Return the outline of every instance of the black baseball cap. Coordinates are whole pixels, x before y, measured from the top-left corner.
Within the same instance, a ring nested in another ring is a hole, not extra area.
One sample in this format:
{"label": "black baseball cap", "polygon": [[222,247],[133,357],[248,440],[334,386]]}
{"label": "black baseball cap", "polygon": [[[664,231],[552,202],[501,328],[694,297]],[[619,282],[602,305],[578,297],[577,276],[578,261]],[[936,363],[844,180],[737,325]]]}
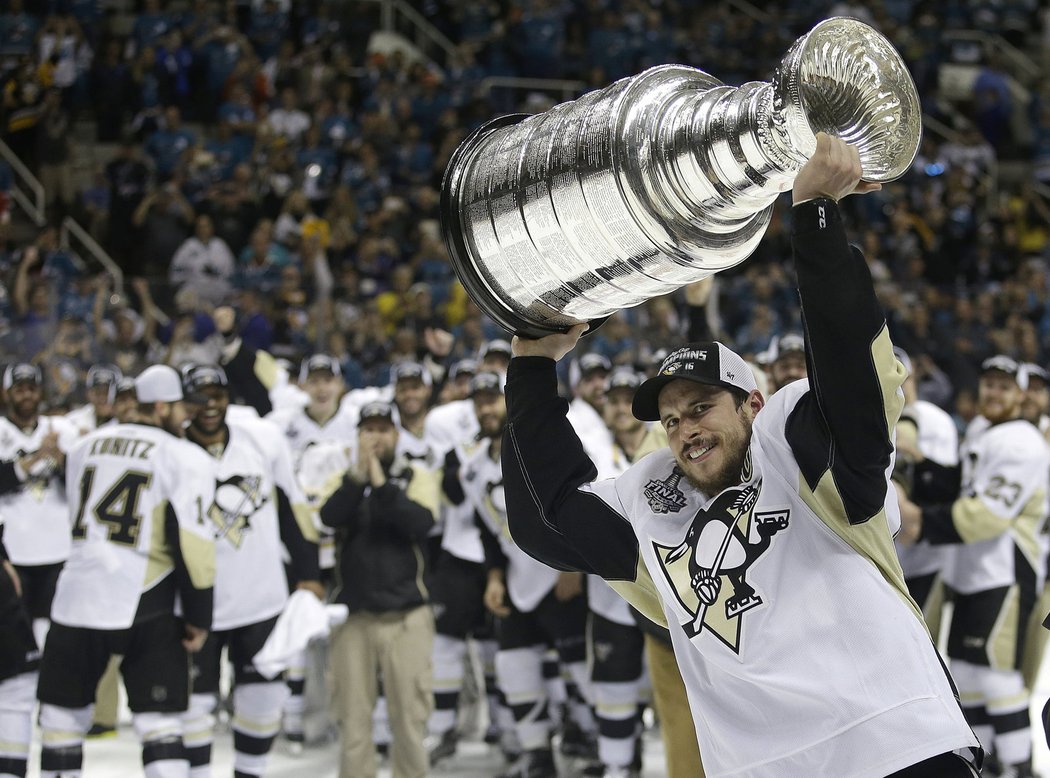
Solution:
{"label": "black baseball cap", "polygon": [[228,390],[228,382],[226,374],[221,367],[214,365],[194,365],[186,370],[183,375],[183,393],[187,400],[199,399],[200,394],[203,389],[213,386]]}
{"label": "black baseball cap", "polygon": [[464,374],[472,376],[476,374],[479,368],[477,360],[467,358],[459,360],[453,364],[449,371],[449,379],[454,380]]}
{"label": "black baseball cap", "polygon": [[612,369],[612,365],[609,359],[603,355],[595,353],[587,353],[580,357],[578,363],[581,376],[585,376],[593,372],[600,371],[608,374]]}
{"label": "black baseball cap", "polygon": [[500,394],[504,394],[505,390],[505,376],[500,373],[485,371],[477,374],[471,379],[469,392],[471,397],[483,392],[490,392]]}
{"label": "black baseball cap", "polygon": [[775,338],[772,343],[768,353],[768,362],[771,364],[781,358],[789,354],[799,353],[804,355],[806,350],[804,337],[800,334],[794,333],[785,333]]}
{"label": "black baseball cap", "polygon": [[1027,387],[1022,383],[1023,377],[1020,363],[1008,356],[999,354],[986,359],[981,363],[980,372],[981,375],[991,372],[1001,372],[1015,379],[1022,389]]}
{"label": "black baseball cap", "polygon": [[1024,363],[1020,366],[1024,373],[1027,383],[1033,377],[1040,379],[1045,384],[1050,384],[1050,372],[1039,365],[1034,363]]}
{"label": "black baseball cap", "polygon": [[487,356],[492,353],[505,355],[509,360],[513,355],[511,343],[504,339],[494,339],[487,342],[480,348],[478,356],[479,360],[483,360]]}
{"label": "black baseball cap", "polygon": [[628,389],[635,392],[645,379],[645,377],[631,367],[618,367],[609,374],[606,380],[605,389],[606,393],[619,389]]}
{"label": "black baseball cap", "polygon": [[102,363],[94,365],[88,370],[85,383],[87,388],[91,388],[99,386],[110,386],[115,385],[124,377],[119,368],[111,364]]}
{"label": "black baseball cap", "polygon": [[428,386],[432,385],[432,377],[427,369],[421,363],[409,361],[405,361],[394,364],[391,370],[391,383],[395,384],[402,380],[418,379]]}
{"label": "black baseball cap", "polygon": [[118,396],[125,393],[131,392],[135,392],[135,379],[128,377],[123,377],[117,381],[115,388],[114,396]]}
{"label": "black baseball cap", "polygon": [[333,356],[326,354],[315,354],[302,361],[299,376],[299,381],[304,382],[314,371],[328,371],[332,376],[337,377],[341,375],[341,368],[337,359]]}
{"label": "black baseball cap", "polygon": [[3,376],[3,387],[5,390],[10,389],[16,383],[28,382],[39,386],[43,384],[43,375],[41,370],[38,366],[28,363],[22,363],[10,364],[6,369]]}
{"label": "black baseball cap", "polygon": [[657,374],[640,384],[632,404],[632,411],[636,418],[645,421],[658,421],[660,417],[658,399],[663,388],[673,381],[682,379],[732,389],[739,389],[749,394],[758,389],[751,367],[737,354],[719,342],[701,342],[677,350],[668,355],[661,365]]}
{"label": "black baseball cap", "polygon": [[390,403],[382,401],[375,401],[367,403],[361,407],[359,414],[358,427],[361,427],[365,422],[375,420],[385,421],[392,425],[394,424],[393,415],[393,407]]}

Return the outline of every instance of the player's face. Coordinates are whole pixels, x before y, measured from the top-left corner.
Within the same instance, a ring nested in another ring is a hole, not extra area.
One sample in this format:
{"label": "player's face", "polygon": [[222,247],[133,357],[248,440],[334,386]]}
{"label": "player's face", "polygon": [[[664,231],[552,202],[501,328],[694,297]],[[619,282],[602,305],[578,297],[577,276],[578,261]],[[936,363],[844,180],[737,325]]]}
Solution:
{"label": "player's face", "polygon": [[992,370],[980,376],[978,386],[978,412],[994,424],[1010,420],[1019,417],[1023,394],[1014,377],[1000,371]]}
{"label": "player's face", "polygon": [[114,415],[114,409],[113,404],[110,400],[110,393],[112,386],[107,384],[90,387],[87,391],[87,398],[94,408],[97,417],[107,419]]}
{"label": "player's face", "polygon": [[603,417],[608,428],[615,434],[626,434],[637,430],[645,424],[632,414],[632,405],[634,390],[629,388],[615,388],[606,393],[603,411]]}
{"label": "player's face", "polygon": [[329,408],[337,402],[343,391],[343,382],[341,377],[332,374],[326,370],[315,370],[309,374],[303,387],[309,398],[311,406]]}
{"label": "player's face", "polygon": [[1027,420],[1033,423],[1037,423],[1042,415],[1046,414],[1050,406],[1050,387],[1040,378],[1030,376],[1028,388],[1025,390],[1022,405],[1022,416]]}
{"label": "player's face", "polygon": [[383,465],[388,466],[393,462],[398,438],[398,431],[394,424],[384,419],[367,420],[359,426],[358,434],[359,456],[364,456],[373,452]]}
{"label": "player's face", "polygon": [[482,436],[491,438],[502,434],[506,421],[506,405],[505,396],[499,392],[487,391],[479,391],[474,395],[473,399],[476,416],[478,420]]}
{"label": "player's face", "polygon": [[159,403],[158,407],[163,408],[160,412],[160,420],[163,428],[171,434],[180,437],[184,437],[184,431],[188,417],[187,405],[182,401],[170,403]]}
{"label": "player's face", "polygon": [[218,386],[207,386],[199,391],[197,401],[190,405],[191,417],[191,427],[206,435],[214,434],[224,425],[226,412],[229,402],[229,397],[226,389]]}
{"label": "player's face", "polygon": [[418,378],[406,378],[398,381],[395,387],[395,402],[401,415],[408,417],[413,417],[422,413],[425,409],[430,396],[431,388]]}
{"label": "player's face", "polygon": [[665,386],[658,397],[661,421],[667,433],[670,448],[679,466],[690,481],[708,496],[713,495],[740,482],[744,460],[750,440],[754,414],[764,405],[761,394],[753,391],[745,402],[738,406],[733,394],[723,388],[678,379]]}
{"label": "player's face", "polygon": [[136,397],[134,392],[123,392],[116,397],[113,407],[113,416],[121,423],[125,423],[132,420],[137,407]]}
{"label": "player's face", "polygon": [[804,353],[796,351],[784,355],[775,361],[770,367],[770,375],[775,389],[779,389],[796,380],[804,378],[808,375]]}
{"label": "player's face", "polygon": [[594,407],[600,410],[604,402],[606,375],[604,371],[598,370],[592,370],[581,378],[576,388],[576,394]]}
{"label": "player's face", "polygon": [[42,398],[42,390],[38,384],[27,381],[20,381],[13,384],[7,391],[8,401],[15,416],[26,420],[36,414]]}

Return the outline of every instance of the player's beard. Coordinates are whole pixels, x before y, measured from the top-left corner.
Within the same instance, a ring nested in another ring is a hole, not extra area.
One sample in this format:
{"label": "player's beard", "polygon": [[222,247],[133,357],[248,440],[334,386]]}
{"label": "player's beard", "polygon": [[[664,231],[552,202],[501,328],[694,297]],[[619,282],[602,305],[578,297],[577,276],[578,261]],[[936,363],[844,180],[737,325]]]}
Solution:
{"label": "player's beard", "polygon": [[501,437],[506,426],[506,418],[498,419],[495,415],[489,414],[485,414],[478,418],[482,437],[489,438]]}
{"label": "player's beard", "polygon": [[1001,400],[991,401],[993,402],[986,401],[980,402],[978,406],[978,412],[990,422],[993,424],[997,424],[1019,418],[1021,414],[1022,406],[1020,402],[1009,402]]}
{"label": "player's beard", "polygon": [[742,483],[742,473],[751,438],[753,420],[740,417],[739,427],[719,435],[715,441],[717,447],[713,450],[721,459],[721,463],[714,472],[700,477],[695,470],[695,464],[686,458],[681,451],[673,452],[677,463],[689,482],[708,497],[712,497],[726,489]]}

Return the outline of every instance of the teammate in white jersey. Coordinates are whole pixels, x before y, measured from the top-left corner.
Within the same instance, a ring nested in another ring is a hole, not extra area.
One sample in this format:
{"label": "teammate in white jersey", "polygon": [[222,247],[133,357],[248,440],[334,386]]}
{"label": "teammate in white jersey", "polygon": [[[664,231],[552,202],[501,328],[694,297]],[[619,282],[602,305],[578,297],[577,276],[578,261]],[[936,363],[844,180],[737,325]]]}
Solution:
{"label": "teammate in white jersey", "polygon": [[[489,446],[491,436],[502,434],[503,418],[483,406],[480,413],[476,410],[473,395],[478,386],[486,387],[499,379],[495,373],[485,373],[480,385],[471,378],[465,399],[452,401],[469,405],[474,424],[447,430],[456,442],[445,458],[442,483],[445,499],[440,553],[435,561],[432,590],[436,619],[434,650],[434,711],[427,727],[436,742],[430,751],[431,766],[454,755],[458,741],[457,715],[465,671],[469,664],[468,637],[476,641],[483,663],[490,722],[485,738],[489,744],[499,743],[508,758],[516,759],[520,751],[514,738],[502,734],[513,730],[513,722],[505,705],[501,704],[495,677],[496,642],[493,635],[492,618],[482,603],[486,586],[485,554],[473,504],[467,499],[461,479],[461,465],[480,448]],[[471,429],[478,430],[469,440],[458,440]],[[431,412],[431,416],[446,407],[440,406]]]}
{"label": "teammate in white jersey", "polygon": [[775,337],[766,354],[766,374],[768,378],[770,395],[779,389],[797,380],[804,379],[807,375],[805,344],[803,336],[795,333],[788,333]]}
{"label": "teammate in white jersey", "polygon": [[651,619],[668,624],[689,697],[705,772],[711,778],[973,776],[978,747],[917,608],[908,596],[891,539],[901,523],[889,477],[893,462],[892,430],[903,404],[899,388],[906,374],[895,357],[864,257],[849,247],[837,199],[878,187],[860,181],[862,167],[856,148],[818,132],[815,151],[793,181],[793,250],[809,357],[809,379],[789,384],[765,401],[746,362],[720,343],[708,342],[675,350],[636,393],[632,410],[637,418],[662,422],[670,445],[636,463],[617,479],[600,481],[565,417],[566,402],[557,396],[555,362],[575,345],[586,325],[536,340],[516,339],[507,387],[509,416],[503,465],[510,526],[518,545],[549,565],[601,575]]}
{"label": "teammate in white jersey", "polygon": [[[591,684],[598,727],[598,753],[602,775],[608,778],[627,776],[637,778],[641,771],[641,721],[644,638],[626,601],[598,576],[591,575],[587,582],[587,596],[590,613],[587,637],[591,668]],[[624,472],[636,460],[667,445],[666,436],[660,426],[635,419],[630,410],[634,393],[645,377],[628,367],[618,367],[606,379],[602,416],[614,442],[606,450],[588,448],[588,454],[596,464],[599,478],[612,478]],[[589,441],[581,436],[586,448]]]}
{"label": "teammate in white jersey", "polygon": [[[958,465],[959,440],[956,426],[950,415],[932,403],[920,400],[910,358],[905,352],[895,348],[895,353],[909,374],[903,385],[905,404],[897,429],[897,471],[903,473],[906,486],[912,488],[917,474],[921,482],[916,488],[924,495],[929,495],[939,479],[933,477],[934,470],[953,469]],[[939,639],[942,606],[945,602],[943,573],[952,556],[950,548],[943,545],[935,546],[926,541],[913,542],[902,533],[897,538],[896,549],[910,594],[921,609],[935,641]],[[957,484],[952,484],[953,494],[944,495],[943,499],[952,500],[958,493]]]}
{"label": "teammate in white jersey", "polygon": [[923,502],[923,495],[916,489],[921,511],[911,501],[901,501],[903,516],[922,520],[920,538],[935,544],[952,544],[953,558],[946,572],[946,582],[955,592],[952,622],[948,642],[948,654],[967,717],[986,746],[1011,775],[1030,776],[1032,747],[1028,707],[1030,694],[1021,672],[1025,629],[1046,577],[1047,536],[1043,531],[1047,516],[1047,482],[1050,477],[1050,447],[1033,425],[1020,417],[1025,375],[1016,361],[1001,354],[982,363],[978,387],[978,411],[988,424],[974,427],[977,431],[967,435],[960,451],[961,483],[954,501],[938,503]]}
{"label": "teammate in white jersey", "polygon": [[282,557],[282,544],[291,558],[291,578],[297,588],[309,590],[323,600],[326,595],[319,579],[316,529],[293,472],[290,451],[277,426],[263,420],[227,424],[226,415],[229,398],[226,376],[220,367],[203,365],[192,368],[184,375],[184,390],[192,411],[186,437],[209,454],[215,465],[215,500],[205,517],[216,544],[215,604],[212,631],[201,652],[194,657],[195,675],[190,708],[185,717],[186,745],[192,776],[208,776],[214,727],[213,712],[219,688],[221,651],[227,646],[234,669],[233,724],[236,774],[247,776],[263,776],[272,743],[278,731],[287,690],[283,680],[268,680],[257,671],[251,661],[267,640],[290,594]]}
{"label": "teammate in white jersey", "polygon": [[66,456],[66,488],[71,497],[72,552],[60,576],[52,609],[53,622],[43,655],[38,692],[43,745],[40,764],[42,778],[79,778],[82,767],[82,741],[91,721],[96,686],[112,655],[122,655],[121,667],[136,731],[143,743],[142,758],[147,778],[185,777],[188,767],[183,747],[180,713],[186,710],[189,694],[189,663],[186,655],[203,647],[212,618],[215,565],[214,542],[205,520],[216,490],[212,462],[196,447],[179,438],[185,418],[179,375],[173,368],[158,365],[146,369],[137,379],[138,422],[104,427],[85,436]]}
{"label": "teammate in white jersey", "polygon": [[[1022,672],[1027,688],[1034,689],[1040,667],[1050,633],[1042,624],[1043,619],[1050,613],[1050,558],[1048,558],[1048,579],[1044,584],[1038,600],[1033,608],[1026,630],[1025,644],[1023,649]],[[1040,366],[1033,363],[1023,363],[1022,368],[1025,374],[1027,385],[1022,403],[1022,417],[1035,426],[1045,438],[1050,442],[1050,373]]]}
{"label": "teammate in white jersey", "polygon": [[6,526],[5,541],[10,559],[19,573],[25,605],[34,623],[34,630],[39,646],[44,645],[52,601],[59,572],[70,551],[70,527],[67,497],[62,481],[63,452],[68,451],[79,437],[78,430],[63,417],[41,416],[39,410],[43,402],[43,377],[36,365],[21,363],[8,366],[3,375],[3,386],[7,404],[7,413],[0,421],[0,461],[16,462],[46,447],[52,454],[33,457],[31,467],[16,465],[13,471],[19,482],[16,488],[6,489],[0,498],[0,511]]}
{"label": "teammate in white jersey", "polygon": [[3,525],[0,521],[0,617],[0,776],[22,778],[26,775],[33,726],[32,717],[35,701],[40,653],[33,635],[32,626],[21,597],[21,584],[17,573],[7,556],[3,541]]}
{"label": "teammate in white jersey", "polygon": [[111,421],[114,417],[114,404],[117,386],[123,376],[119,368],[111,364],[101,363],[92,366],[88,371],[85,382],[88,403],[66,414],[65,418],[71,422],[81,434],[85,434]]}
{"label": "teammate in white jersey", "polygon": [[506,420],[506,406],[501,375],[481,372],[473,380],[474,403],[488,440],[461,463],[459,480],[478,517],[488,578],[484,595],[485,606],[500,620],[497,632],[499,648],[496,660],[497,679],[511,709],[523,754],[504,775],[527,778],[551,775],[554,771],[550,701],[544,684],[543,663],[547,647],[555,648],[564,667],[585,695],[588,687],[585,634],[587,610],[577,573],[562,574],[528,556],[514,541],[508,529],[501,460]]}
{"label": "teammate in white jersey", "polygon": [[571,401],[567,417],[585,445],[598,450],[608,450],[612,442],[612,436],[603,419],[602,413],[604,402],[605,383],[611,369],[611,363],[602,355],[590,353],[582,356],[569,372],[577,379],[573,382],[574,399]]}
{"label": "teammate in white jersey", "polygon": [[[347,465],[338,466],[339,460],[345,460],[342,450],[350,446],[356,438],[358,407],[340,402],[347,391],[339,363],[335,357],[327,354],[315,354],[302,361],[297,381],[309,400],[305,406],[294,405],[273,411],[266,417],[280,428],[291,449],[297,479],[305,494],[318,525],[317,510],[332,489],[325,488],[330,477],[345,470]],[[291,695],[285,704],[282,720],[282,732],[293,752],[298,752],[305,740],[303,722],[306,705],[304,694],[308,654],[304,652],[291,662],[285,675]],[[319,538],[319,560],[322,579],[327,585],[331,585],[335,563],[334,532],[322,527]],[[331,462],[337,463],[334,470],[326,466]]]}

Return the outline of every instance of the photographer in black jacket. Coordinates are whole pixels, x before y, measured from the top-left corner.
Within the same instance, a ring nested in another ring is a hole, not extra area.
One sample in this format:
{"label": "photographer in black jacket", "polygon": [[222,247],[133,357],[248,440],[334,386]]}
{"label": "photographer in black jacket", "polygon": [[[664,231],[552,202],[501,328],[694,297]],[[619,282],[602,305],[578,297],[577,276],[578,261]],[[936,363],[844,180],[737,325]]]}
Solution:
{"label": "photographer in black jacket", "polygon": [[360,411],[356,459],[340,485],[319,511],[324,524],[340,531],[337,543],[339,581],[333,599],[350,607],[349,620],[332,635],[330,663],[335,684],[334,697],[342,735],[340,776],[376,776],[376,763],[372,735],[372,712],[377,698],[377,676],[381,671],[393,736],[391,764],[393,774],[407,778],[423,778],[429,767],[423,741],[432,704],[431,653],[435,626],[424,581],[426,539],[438,511],[440,484],[437,475],[413,463],[394,460],[398,437],[391,404],[375,402],[365,405]]}

